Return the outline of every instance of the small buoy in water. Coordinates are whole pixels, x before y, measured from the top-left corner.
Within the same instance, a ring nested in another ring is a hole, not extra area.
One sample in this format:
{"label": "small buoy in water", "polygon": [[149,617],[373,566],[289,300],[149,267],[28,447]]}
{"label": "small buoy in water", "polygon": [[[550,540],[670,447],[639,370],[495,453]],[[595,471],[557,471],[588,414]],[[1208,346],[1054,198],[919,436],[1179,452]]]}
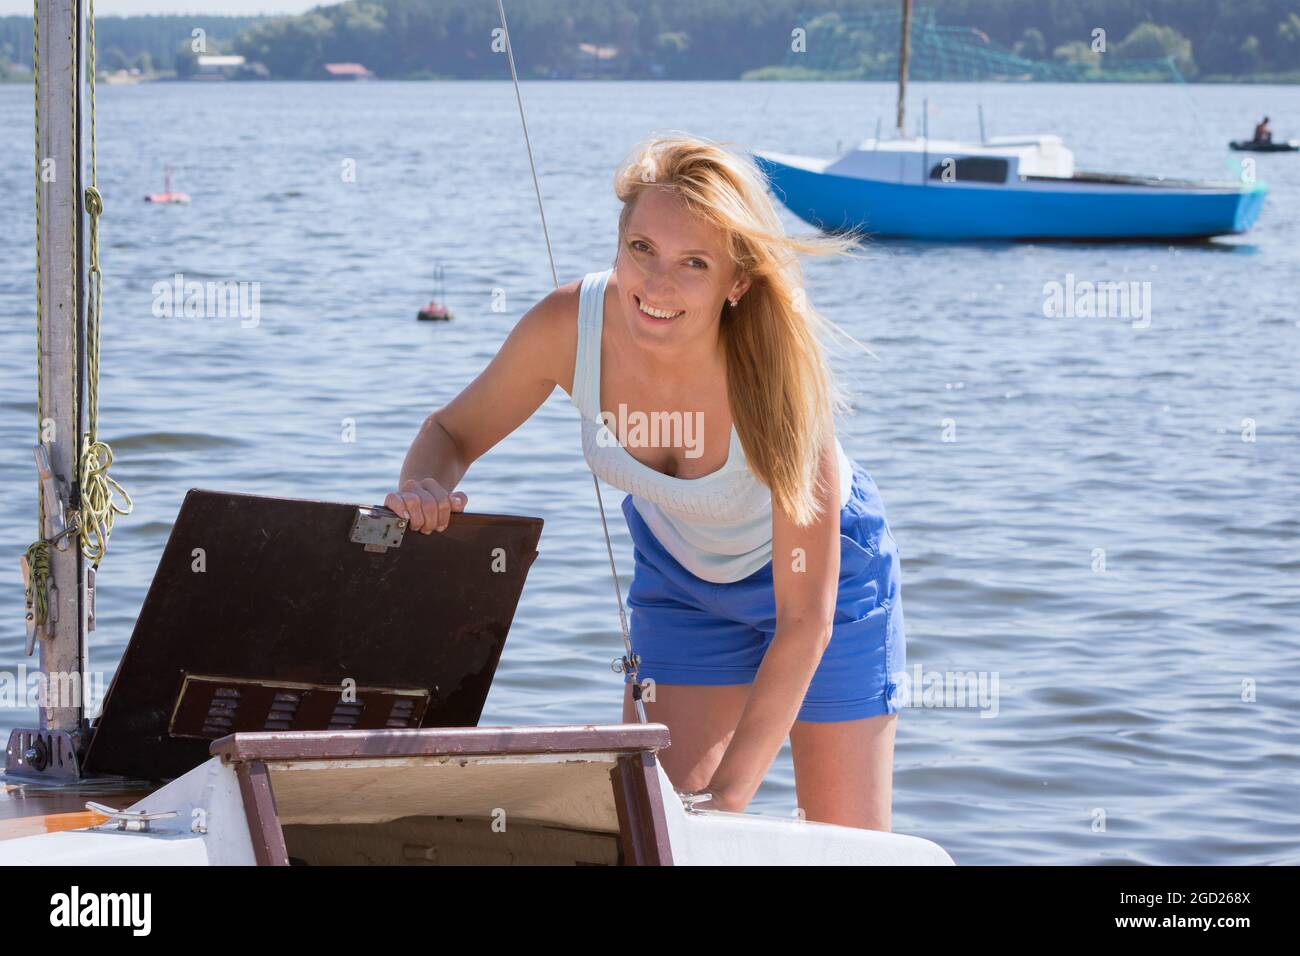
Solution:
{"label": "small buoy in water", "polygon": [[442,266],[438,265],[435,272],[435,295],[417,314],[417,319],[423,321],[450,321],[453,317],[451,310],[441,303],[445,300],[443,282],[444,274]]}
{"label": "small buoy in water", "polygon": [[165,181],[164,192],[148,194],[144,197],[144,201],[152,203],[190,203],[190,196],[182,192],[172,192],[171,187],[171,171],[169,167],[165,172]]}
{"label": "small buoy in water", "polygon": [[432,300],[417,312],[417,319],[423,321],[450,321],[453,317],[451,311],[436,300]]}

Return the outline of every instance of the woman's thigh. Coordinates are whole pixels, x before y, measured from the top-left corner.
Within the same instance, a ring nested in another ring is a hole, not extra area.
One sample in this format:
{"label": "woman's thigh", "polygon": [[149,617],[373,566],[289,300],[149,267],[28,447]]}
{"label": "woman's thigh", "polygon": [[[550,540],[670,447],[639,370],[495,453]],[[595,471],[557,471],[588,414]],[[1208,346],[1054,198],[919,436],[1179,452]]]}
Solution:
{"label": "woman's thigh", "polygon": [[[670,746],[658,752],[658,758],[674,787],[679,790],[696,790],[706,787],[732,738],[750,690],[750,684],[714,685],[675,685],[655,682],[653,700],[645,703],[648,721],[666,724],[670,734]],[[637,723],[638,718],[632,704],[631,683],[626,683],[622,718],[625,723]]]}
{"label": "woman's thigh", "polygon": [[805,820],[887,831],[891,829],[893,752],[898,712],[873,717],[834,722],[795,721],[790,734],[798,803]]}

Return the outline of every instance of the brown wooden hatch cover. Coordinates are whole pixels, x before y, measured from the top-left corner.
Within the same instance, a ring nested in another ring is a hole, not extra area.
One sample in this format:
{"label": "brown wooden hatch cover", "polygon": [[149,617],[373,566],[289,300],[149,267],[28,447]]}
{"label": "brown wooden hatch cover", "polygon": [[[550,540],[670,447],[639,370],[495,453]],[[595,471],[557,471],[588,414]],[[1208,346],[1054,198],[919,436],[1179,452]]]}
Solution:
{"label": "brown wooden hatch cover", "polygon": [[173,778],[206,760],[211,741],[235,732],[476,726],[542,531],[540,518],[481,514],[454,514],[446,531],[429,535],[405,531],[395,515],[383,508],[192,489],[186,495],[128,645],[110,685],[86,757],[87,770],[155,779]]}

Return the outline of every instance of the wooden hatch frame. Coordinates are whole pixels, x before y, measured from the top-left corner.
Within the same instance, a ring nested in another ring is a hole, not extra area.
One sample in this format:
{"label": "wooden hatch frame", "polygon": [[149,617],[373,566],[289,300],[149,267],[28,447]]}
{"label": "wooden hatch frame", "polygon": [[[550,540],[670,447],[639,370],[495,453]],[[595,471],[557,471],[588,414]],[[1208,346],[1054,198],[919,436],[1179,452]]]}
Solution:
{"label": "wooden hatch frame", "polygon": [[616,755],[610,781],[618,818],[623,865],[673,865],[655,751],[669,746],[670,736],[666,724],[635,724],[438,728],[403,730],[309,731],[236,733],[212,742],[210,752],[236,771],[257,865],[289,866],[286,841],[277,811],[271,771],[273,762],[388,760],[394,758],[505,756],[598,753]]}

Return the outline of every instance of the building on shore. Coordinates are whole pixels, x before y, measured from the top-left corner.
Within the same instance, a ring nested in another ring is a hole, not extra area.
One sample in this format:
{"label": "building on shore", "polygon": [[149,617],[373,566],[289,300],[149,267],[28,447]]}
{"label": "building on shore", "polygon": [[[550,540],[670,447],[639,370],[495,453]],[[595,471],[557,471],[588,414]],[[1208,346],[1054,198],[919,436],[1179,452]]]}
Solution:
{"label": "building on shore", "polygon": [[361,64],[357,63],[328,63],[323,66],[327,78],[335,80],[352,81],[368,80],[374,78],[374,73]]}
{"label": "building on shore", "polygon": [[246,62],[245,57],[238,55],[212,54],[203,54],[195,57],[195,69],[191,78],[197,80],[226,80],[232,78],[244,67]]}
{"label": "building on shore", "polygon": [[621,50],[618,46],[581,42],[578,46],[578,50],[575,65],[578,77],[594,77],[618,75],[624,68],[624,61],[621,57]]}

